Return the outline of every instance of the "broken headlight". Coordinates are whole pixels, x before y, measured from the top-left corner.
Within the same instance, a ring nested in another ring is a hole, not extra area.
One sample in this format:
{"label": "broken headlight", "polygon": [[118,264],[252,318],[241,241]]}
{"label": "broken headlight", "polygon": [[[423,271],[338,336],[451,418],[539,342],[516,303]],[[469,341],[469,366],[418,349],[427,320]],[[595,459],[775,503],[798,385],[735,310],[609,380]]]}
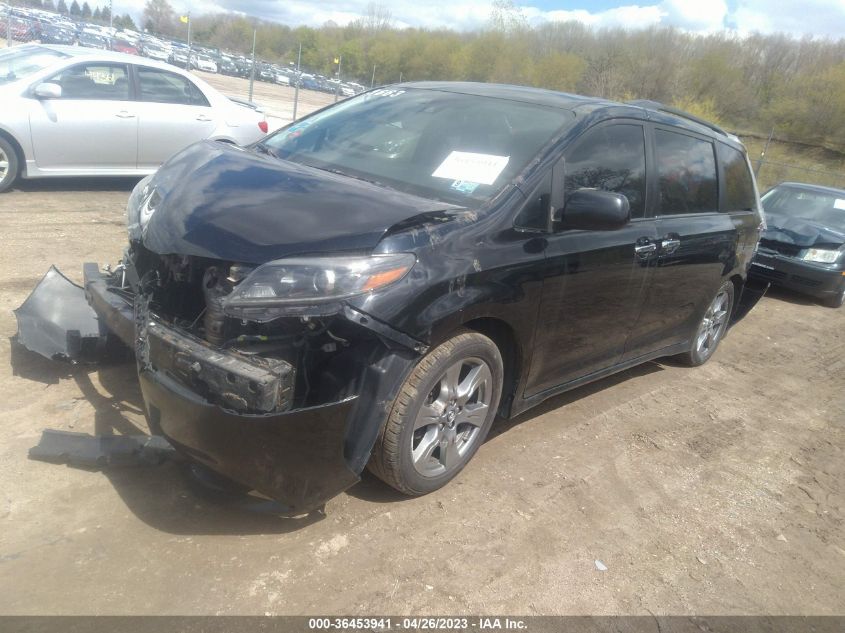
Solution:
{"label": "broken headlight", "polygon": [[805,261],[828,264],[836,263],[839,258],[842,254],[842,249],[830,250],[832,249],[826,249],[810,248],[804,253],[803,260]]}
{"label": "broken headlight", "polygon": [[293,258],[277,260],[260,266],[239,283],[225,301],[224,310],[229,315],[258,320],[274,318],[268,308],[282,308],[295,310],[300,307],[323,314],[327,314],[338,311],[341,300],[379,290],[402,279],[412,268],[416,260],[414,255],[401,253],[384,255]]}

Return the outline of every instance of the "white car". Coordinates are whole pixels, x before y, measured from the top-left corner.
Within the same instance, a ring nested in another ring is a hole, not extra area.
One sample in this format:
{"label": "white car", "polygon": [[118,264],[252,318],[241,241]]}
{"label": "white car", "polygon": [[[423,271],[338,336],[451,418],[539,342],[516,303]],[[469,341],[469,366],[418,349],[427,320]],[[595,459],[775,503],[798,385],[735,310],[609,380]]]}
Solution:
{"label": "white car", "polygon": [[263,137],[268,129],[265,115],[261,110],[234,102],[197,77],[171,65],[131,55],[69,46],[50,46],[33,44],[0,49],[0,191],[7,189],[18,177],[35,178],[58,176],[139,176],[151,174],[169,157],[192,143],[204,139],[214,139],[241,145],[253,143]]}
{"label": "white car", "polygon": [[209,57],[202,54],[198,54],[196,55],[192,55],[191,63],[193,67],[199,70],[212,73],[218,73],[218,65]]}

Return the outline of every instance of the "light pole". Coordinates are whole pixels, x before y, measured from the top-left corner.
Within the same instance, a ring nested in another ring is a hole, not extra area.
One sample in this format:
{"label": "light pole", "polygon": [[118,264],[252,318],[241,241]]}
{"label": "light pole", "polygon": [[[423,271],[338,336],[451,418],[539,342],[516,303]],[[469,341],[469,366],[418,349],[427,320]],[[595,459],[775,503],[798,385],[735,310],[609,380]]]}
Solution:
{"label": "light pole", "polygon": [[109,0],[109,14],[110,18],[109,27],[113,29],[113,4],[112,0]]}
{"label": "light pole", "polygon": [[252,62],[250,75],[249,92],[249,101],[251,102],[253,99],[253,89],[255,73],[255,55],[256,43],[257,29],[254,29],[253,41],[252,52]]}
{"label": "light pole", "polygon": [[191,54],[192,47],[191,40],[191,25],[190,12],[188,12],[186,16],[187,28],[187,35],[188,47],[186,65],[186,70],[190,70]]}
{"label": "light pole", "polygon": [[299,48],[298,57],[296,69],[295,80],[295,95],[293,108],[292,121],[296,121],[298,104],[298,98],[300,86],[301,78],[301,59],[302,45],[300,41]]}
{"label": "light pole", "polygon": [[335,96],[334,101],[337,102],[338,98],[338,94],[340,90],[341,79],[341,75],[342,55],[339,55],[337,63],[338,64],[337,71],[337,82],[335,90]]}

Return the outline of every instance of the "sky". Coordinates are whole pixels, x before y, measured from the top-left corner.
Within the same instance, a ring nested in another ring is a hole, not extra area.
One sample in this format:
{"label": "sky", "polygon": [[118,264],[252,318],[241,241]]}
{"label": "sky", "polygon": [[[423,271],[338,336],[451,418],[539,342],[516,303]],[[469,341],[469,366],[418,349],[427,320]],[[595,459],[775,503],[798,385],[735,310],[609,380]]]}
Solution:
{"label": "sky", "polygon": [[[634,29],[657,25],[673,26],[692,32],[705,33],[730,29],[741,35],[757,32],[766,33],[783,32],[799,37],[808,35],[838,39],[845,37],[845,0],[671,0],[630,2],[607,0],[514,0],[530,24],[574,20],[596,27],[622,27]],[[171,0],[171,4],[180,12],[204,13],[214,11],[231,11],[275,21],[293,26],[304,24],[317,27],[330,20],[342,26],[360,17],[372,0]],[[492,4],[491,0],[375,0],[390,11],[395,25],[432,28],[445,27],[461,30],[472,30],[482,27],[488,22]],[[129,12],[138,15],[143,11],[144,0],[113,0],[115,13]]]}

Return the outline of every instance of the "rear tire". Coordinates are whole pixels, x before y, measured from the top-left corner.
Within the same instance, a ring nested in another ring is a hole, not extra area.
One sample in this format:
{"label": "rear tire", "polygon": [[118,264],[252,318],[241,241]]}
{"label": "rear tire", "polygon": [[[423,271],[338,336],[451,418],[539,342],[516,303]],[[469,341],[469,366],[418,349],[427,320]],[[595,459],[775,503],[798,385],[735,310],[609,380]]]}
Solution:
{"label": "rear tire", "polygon": [[733,309],[735,289],[732,281],[726,281],[719,289],[707,308],[693,337],[689,351],[678,356],[679,361],[690,367],[699,366],[705,363],[712,356],[727,330]]}
{"label": "rear tire", "polygon": [[17,153],[11,143],[3,137],[0,137],[0,193],[11,187],[18,177],[20,167]]}
{"label": "rear tire", "polygon": [[374,474],[396,490],[411,496],[426,494],[442,487],[457,475],[469,461],[485,439],[496,415],[501,395],[503,379],[503,361],[497,346],[487,337],[475,332],[462,330],[422,358],[400,389],[384,428],[376,443],[368,467]]}

